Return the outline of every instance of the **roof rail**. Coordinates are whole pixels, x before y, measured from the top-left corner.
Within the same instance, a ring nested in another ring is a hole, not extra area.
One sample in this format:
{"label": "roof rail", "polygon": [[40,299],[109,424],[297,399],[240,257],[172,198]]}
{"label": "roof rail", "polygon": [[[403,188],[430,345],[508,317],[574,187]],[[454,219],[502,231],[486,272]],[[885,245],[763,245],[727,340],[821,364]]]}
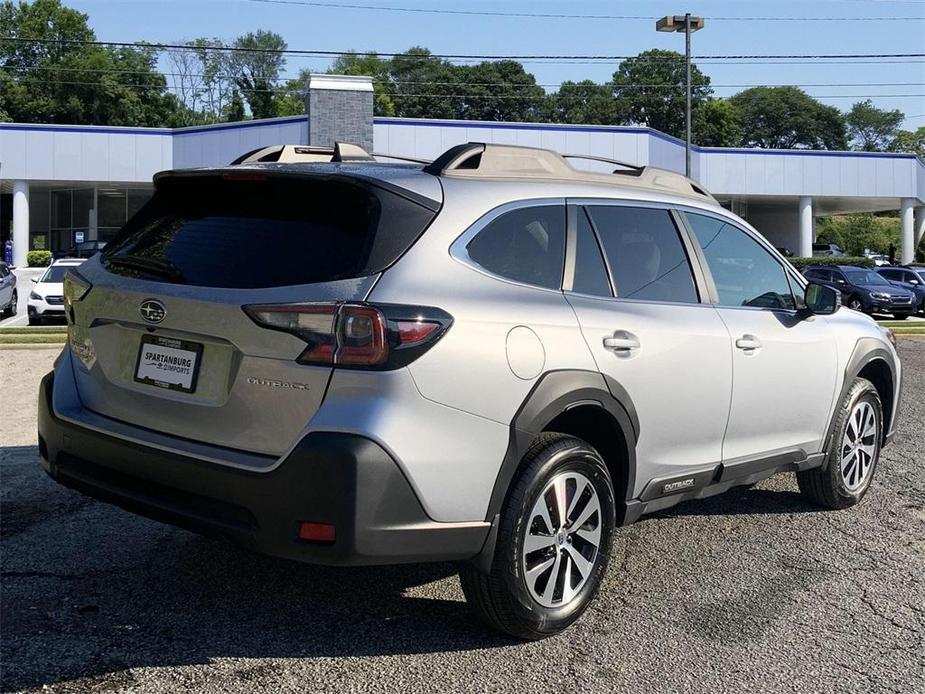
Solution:
{"label": "roof rail", "polygon": [[[631,172],[641,172],[647,167],[631,164],[623,161],[591,155],[565,153],[560,156],[566,159],[580,159],[601,162],[615,165],[623,167]],[[619,173],[628,173],[625,171],[620,171]],[[613,173],[618,173],[618,171],[614,171]]]}
{"label": "roof rail", "polygon": [[301,163],[324,162],[345,162],[376,161],[363,147],[351,143],[337,142],[333,147],[294,145],[276,145],[260,147],[244,154],[232,161],[231,165],[262,163]]}
{"label": "roof rail", "polygon": [[[694,181],[679,173],[649,166],[638,166],[614,160],[588,155],[563,155],[547,149],[520,146],[471,142],[454,146],[442,154],[430,164],[424,167],[424,171],[437,176],[468,178],[532,180],[560,180],[635,187],[672,193],[701,199],[706,198],[715,202],[715,198]],[[600,161],[626,168],[612,173],[605,173],[577,170],[565,158],[581,158]]]}

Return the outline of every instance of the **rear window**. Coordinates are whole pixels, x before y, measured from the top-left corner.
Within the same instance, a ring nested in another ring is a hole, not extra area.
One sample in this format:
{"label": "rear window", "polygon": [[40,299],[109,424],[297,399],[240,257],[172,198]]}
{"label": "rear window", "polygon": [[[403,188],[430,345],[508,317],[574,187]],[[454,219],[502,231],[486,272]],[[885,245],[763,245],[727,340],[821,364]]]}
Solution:
{"label": "rear window", "polygon": [[357,180],[314,179],[305,177],[257,177],[240,180],[213,176],[172,178],[161,181],[154,196],[107,247],[102,260],[112,273],[195,286],[231,288],[262,288],[315,283],[367,276],[387,268],[412,245],[437,213],[407,197]]}

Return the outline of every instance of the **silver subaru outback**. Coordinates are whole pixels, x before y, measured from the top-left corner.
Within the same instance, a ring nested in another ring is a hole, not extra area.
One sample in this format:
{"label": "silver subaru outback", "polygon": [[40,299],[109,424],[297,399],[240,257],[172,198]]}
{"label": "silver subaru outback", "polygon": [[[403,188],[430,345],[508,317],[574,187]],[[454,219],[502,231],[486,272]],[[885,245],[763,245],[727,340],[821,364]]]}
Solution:
{"label": "silver subaru outback", "polygon": [[463,592],[489,624],[523,639],[543,638],[567,627],[589,606],[607,570],[615,529],[653,511],[791,471],[809,502],[840,509],[862,500],[896,421],[902,372],[891,337],[864,314],[842,308],[833,289],[807,282],[763,238],[691,180],[667,171],[589,159],[583,166],[548,150],[473,143],[454,147],[429,164],[386,162],[346,146],[325,154],[304,148],[270,148],[229,167],[159,173],[153,198],[100,254],[69,274],[64,291],[70,341],[40,391],[39,438],[43,467],[58,482],[132,511],[275,555],[310,562],[347,565],[432,561],[459,561]]}

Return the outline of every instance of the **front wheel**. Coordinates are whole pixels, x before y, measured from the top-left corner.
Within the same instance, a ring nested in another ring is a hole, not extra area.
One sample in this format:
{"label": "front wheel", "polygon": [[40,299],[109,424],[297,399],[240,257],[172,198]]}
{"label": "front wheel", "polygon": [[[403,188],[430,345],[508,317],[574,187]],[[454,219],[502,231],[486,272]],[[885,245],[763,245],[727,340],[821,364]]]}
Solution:
{"label": "front wheel", "polygon": [[864,310],[863,304],[859,297],[853,296],[849,298],[847,304],[848,308],[861,312],[865,311]]}
{"label": "front wheel", "polygon": [[882,407],[878,392],[871,382],[863,378],[856,378],[841,402],[836,417],[834,430],[823,467],[796,473],[798,485],[803,495],[816,504],[834,509],[843,509],[858,503],[867,492],[874,474],[880,454],[883,426]]}
{"label": "front wheel", "polygon": [[910,314],[904,313],[900,313],[898,314],[894,313],[892,317],[896,320],[905,320],[909,318]]}
{"label": "front wheel", "polygon": [[560,434],[541,434],[528,451],[502,510],[497,542],[490,572],[486,575],[468,564],[460,572],[461,584],[467,600],[481,618],[492,626],[518,638],[534,640],[557,634],[578,619],[594,598],[608,565],[615,518],[614,492],[607,466],[595,449],[580,439]]}

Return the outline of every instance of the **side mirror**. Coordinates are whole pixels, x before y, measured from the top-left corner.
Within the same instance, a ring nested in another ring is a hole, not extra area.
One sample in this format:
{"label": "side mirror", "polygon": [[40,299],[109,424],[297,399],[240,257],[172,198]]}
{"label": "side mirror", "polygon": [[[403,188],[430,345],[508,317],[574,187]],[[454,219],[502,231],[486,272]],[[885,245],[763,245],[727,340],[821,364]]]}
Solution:
{"label": "side mirror", "polygon": [[836,312],[841,306],[841,294],[830,287],[820,284],[810,282],[806,288],[805,294],[806,308],[809,313],[817,315],[830,315]]}

